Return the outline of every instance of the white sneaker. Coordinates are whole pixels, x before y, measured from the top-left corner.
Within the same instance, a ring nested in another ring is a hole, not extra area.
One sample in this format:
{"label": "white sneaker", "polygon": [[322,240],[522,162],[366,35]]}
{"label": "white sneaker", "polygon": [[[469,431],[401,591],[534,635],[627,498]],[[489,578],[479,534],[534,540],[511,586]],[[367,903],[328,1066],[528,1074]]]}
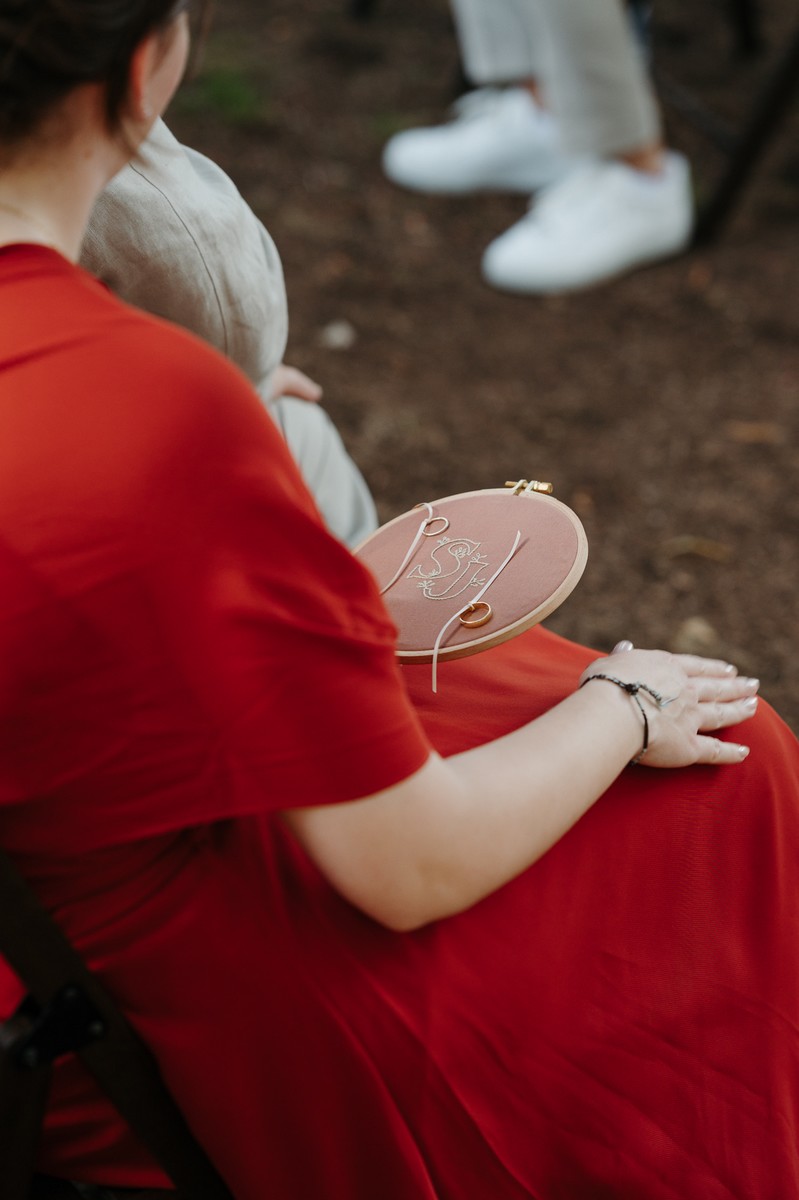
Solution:
{"label": "white sneaker", "polygon": [[461,98],[454,107],[455,119],[441,126],[408,130],[392,137],[383,150],[383,169],[390,180],[412,190],[445,194],[460,194],[489,189],[531,192],[560,178],[574,166],[574,160],[561,150],[556,124],[552,116],[540,108],[525,88],[513,87],[503,89],[481,88]]}
{"label": "white sneaker", "polygon": [[611,278],[641,265],[676,254],[688,247],[693,225],[693,206],[689,166],[683,155],[667,152],[661,174],[651,176],[616,160],[595,162],[572,173],[569,177],[547,189],[531,206],[527,215],[487,247],[481,265],[485,281],[501,289],[529,293],[553,293],[579,289]]}

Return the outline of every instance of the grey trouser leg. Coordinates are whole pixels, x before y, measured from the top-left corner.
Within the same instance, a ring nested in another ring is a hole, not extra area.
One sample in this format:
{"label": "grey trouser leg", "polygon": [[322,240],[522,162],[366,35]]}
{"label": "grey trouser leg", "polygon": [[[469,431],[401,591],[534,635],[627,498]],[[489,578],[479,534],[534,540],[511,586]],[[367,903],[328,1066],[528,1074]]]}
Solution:
{"label": "grey trouser leg", "polygon": [[533,78],[537,79],[560,126],[565,149],[576,154],[613,155],[652,143],[660,138],[660,121],[648,74],[621,0],[451,0],[466,73],[478,84],[507,83]]}
{"label": "grey trouser leg", "polygon": [[352,549],[377,528],[378,522],[374,502],[366,483],[345,448],[339,434],[326,412],[316,404],[290,397],[283,397],[267,407],[282,432],[304,479],[316,502],[329,530]]}

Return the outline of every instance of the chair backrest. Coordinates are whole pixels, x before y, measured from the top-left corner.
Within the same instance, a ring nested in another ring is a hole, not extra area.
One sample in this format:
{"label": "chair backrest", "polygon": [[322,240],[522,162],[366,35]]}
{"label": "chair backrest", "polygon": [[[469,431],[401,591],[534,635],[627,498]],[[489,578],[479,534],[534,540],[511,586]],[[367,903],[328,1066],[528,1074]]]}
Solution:
{"label": "chair backrest", "polygon": [[38,1138],[44,1114],[52,1062],[64,1054],[75,1053],[175,1184],[179,1195],[187,1200],[234,1200],[231,1194],[190,1131],[183,1116],[163,1082],[153,1056],[4,853],[0,852],[0,953],[22,981],[29,994],[15,1016],[0,1027],[0,1194],[4,1200],[27,1200]]}

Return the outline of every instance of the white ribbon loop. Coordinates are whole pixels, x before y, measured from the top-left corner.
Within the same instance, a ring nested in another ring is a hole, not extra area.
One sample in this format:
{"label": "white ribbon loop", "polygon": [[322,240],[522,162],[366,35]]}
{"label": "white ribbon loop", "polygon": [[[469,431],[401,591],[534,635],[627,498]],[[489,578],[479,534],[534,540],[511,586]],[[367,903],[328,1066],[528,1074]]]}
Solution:
{"label": "white ribbon loop", "polygon": [[[423,536],[438,536],[444,533],[449,526],[448,518],[435,515],[431,504],[427,502],[423,502],[415,507],[427,509],[427,515],[422,521],[400,566],[390,581],[381,588],[379,594],[382,595],[386,592],[396,583],[411,560]],[[432,533],[427,530],[427,526],[436,521],[444,521],[442,528]]]}
{"label": "white ribbon loop", "polygon": [[438,657],[442,641],[449,627],[465,613],[478,604],[491,586],[511,561],[518,549],[521,539],[521,531],[518,529],[511,549],[501,564],[480,590],[443,625],[437,636],[433,649],[432,672],[432,692],[437,694],[437,677]]}
{"label": "white ribbon loop", "polygon": [[[481,608],[487,610],[485,615],[476,621],[465,621],[463,625],[474,626],[485,624],[491,617],[491,606],[481,602],[487,591],[511,561],[519,547],[522,535],[520,530],[517,530],[513,545],[503,561],[494,573],[475,595],[446,621],[436,637],[433,649],[432,666],[432,691],[437,694],[437,671],[439,654],[442,642],[451,625],[466,614]],[[402,562],[393,576],[379,591],[382,596],[399,580],[411,561],[423,536],[440,536],[449,526],[449,519],[435,515],[431,503],[423,502],[415,507],[426,509],[426,515],[421,522]],[[443,521],[445,525],[440,529],[430,533],[428,527],[436,521]]]}

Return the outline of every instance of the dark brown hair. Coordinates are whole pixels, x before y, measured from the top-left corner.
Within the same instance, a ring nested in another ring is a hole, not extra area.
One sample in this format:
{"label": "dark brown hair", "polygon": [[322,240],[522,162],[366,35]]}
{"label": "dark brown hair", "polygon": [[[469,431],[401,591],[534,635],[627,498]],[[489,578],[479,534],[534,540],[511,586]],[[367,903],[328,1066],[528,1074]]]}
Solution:
{"label": "dark brown hair", "polygon": [[189,5],[175,0],[0,0],[0,144],[13,147],[34,132],[56,103],[73,88],[87,82],[105,83],[109,129],[117,130],[127,90],[131,58],[142,37],[166,25]]}

